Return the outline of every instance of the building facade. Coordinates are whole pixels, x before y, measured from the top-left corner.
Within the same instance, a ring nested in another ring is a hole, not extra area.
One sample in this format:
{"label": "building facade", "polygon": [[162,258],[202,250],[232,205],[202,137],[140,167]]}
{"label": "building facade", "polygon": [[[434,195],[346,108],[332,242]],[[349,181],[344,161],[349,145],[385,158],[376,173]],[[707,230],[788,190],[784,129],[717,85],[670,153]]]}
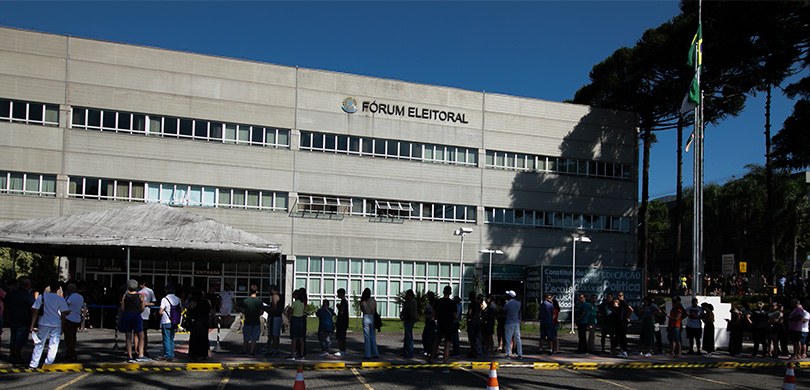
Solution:
{"label": "building facade", "polygon": [[[499,248],[505,254],[493,257],[492,279],[496,287],[520,288],[522,266],[570,264],[572,232],[582,226],[593,242],[577,246],[577,265],[614,267],[636,265],[637,145],[635,115],[585,106],[195,54],[42,33],[0,28],[0,221],[67,215],[146,202],[158,202],[178,206],[279,243],[284,255],[278,264],[234,264],[223,258],[174,263],[169,259],[140,259],[136,273],[151,275],[156,285],[176,276],[215,289],[227,281],[241,294],[254,279],[266,288],[268,273],[287,290],[306,286],[310,299],[332,298],[340,287],[357,297],[368,286],[380,303],[382,315],[397,316],[396,294],[407,289],[438,291],[449,283],[457,290],[463,264],[464,292],[489,281],[489,256],[478,251]],[[113,260],[83,259],[76,264],[76,276],[112,282],[119,269]],[[461,227],[473,230],[464,237],[452,234]]]}

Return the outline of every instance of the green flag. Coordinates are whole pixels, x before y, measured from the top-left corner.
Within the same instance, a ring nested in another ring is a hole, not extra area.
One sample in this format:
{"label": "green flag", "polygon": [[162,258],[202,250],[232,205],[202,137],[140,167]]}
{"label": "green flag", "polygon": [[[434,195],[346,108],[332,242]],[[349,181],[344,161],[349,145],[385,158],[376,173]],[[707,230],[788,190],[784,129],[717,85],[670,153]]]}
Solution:
{"label": "green flag", "polygon": [[697,31],[692,40],[687,62],[688,65],[695,67],[695,74],[691,83],[689,90],[685,95],[679,112],[683,115],[692,111],[700,104],[701,95],[699,77],[702,65],[702,25],[699,24]]}
{"label": "green flag", "polygon": [[693,38],[690,49],[687,62],[688,66],[695,66],[695,62],[699,69],[702,65],[702,25],[699,24],[697,31]]}
{"label": "green flag", "polygon": [[697,74],[694,76],[688,92],[684,97],[680,110],[681,116],[692,111],[700,104],[700,87]]}

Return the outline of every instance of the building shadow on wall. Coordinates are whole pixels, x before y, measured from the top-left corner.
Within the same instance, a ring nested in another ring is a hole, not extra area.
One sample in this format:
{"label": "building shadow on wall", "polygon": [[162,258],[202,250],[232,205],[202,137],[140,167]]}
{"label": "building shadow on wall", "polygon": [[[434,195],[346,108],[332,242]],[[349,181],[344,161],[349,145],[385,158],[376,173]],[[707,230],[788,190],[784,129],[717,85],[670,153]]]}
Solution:
{"label": "building shadow on wall", "polygon": [[[502,223],[488,223],[488,237],[493,248],[512,248],[508,254],[511,262],[528,266],[570,265],[572,260],[572,237],[580,222],[573,216],[586,215],[606,215],[629,218],[629,233],[604,232],[585,222],[585,233],[593,238],[593,242],[577,247],[577,265],[588,265],[622,267],[635,263],[635,206],[637,198],[637,143],[635,115],[614,110],[590,109],[563,138],[558,151],[555,162],[546,167],[546,171],[518,171],[514,173],[510,193],[511,200],[510,209],[515,210],[517,219],[522,211],[535,211],[533,226]],[[571,215],[571,222],[562,223],[556,219],[563,215]],[[613,171],[622,165],[626,166],[626,177]],[[599,177],[592,177],[594,168],[599,168]],[[539,211],[544,211],[545,222],[541,223]],[[553,211],[554,217],[547,216]],[[611,175],[619,177],[606,178]]]}

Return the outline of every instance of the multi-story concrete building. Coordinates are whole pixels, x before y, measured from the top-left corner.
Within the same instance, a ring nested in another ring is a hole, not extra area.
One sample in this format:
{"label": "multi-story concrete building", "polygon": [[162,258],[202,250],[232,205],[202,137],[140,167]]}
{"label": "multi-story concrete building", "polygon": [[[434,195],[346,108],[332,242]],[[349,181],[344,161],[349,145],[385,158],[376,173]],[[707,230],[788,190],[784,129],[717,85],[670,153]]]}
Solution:
{"label": "multi-story concrete building", "polygon": [[[162,259],[137,259],[135,273],[154,278],[156,286],[171,278],[217,286],[230,281],[241,295],[255,279],[265,287],[268,269],[286,288],[307,287],[310,299],[331,298],[340,286],[354,296],[369,286],[380,302],[383,315],[396,316],[395,295],[407,288],[438,291],[446,283],[457,287],[463,263],[465,291],[489,278],[489,256],[478,250],[499,248],[505,254],[493,256],[493,290],[520,289],[524,265],[570,265],[572,231],[582,225],[593,241],[577,249],[577,264],[616,267],[636,264],[637,142],[634,115],[578,105],[181,52],[4,28],[0,30],[0,222],[80,213],[129,205],[133,202],[158,202],[179,206],[281,244],[282,264],[235,264],[225,259],[204,259],[178,264]],[[119,274],[102,259],[85,258],[71,263],[76,276],[112,283]],[[466,237],[453,234],[460,227],[473,229]]]}

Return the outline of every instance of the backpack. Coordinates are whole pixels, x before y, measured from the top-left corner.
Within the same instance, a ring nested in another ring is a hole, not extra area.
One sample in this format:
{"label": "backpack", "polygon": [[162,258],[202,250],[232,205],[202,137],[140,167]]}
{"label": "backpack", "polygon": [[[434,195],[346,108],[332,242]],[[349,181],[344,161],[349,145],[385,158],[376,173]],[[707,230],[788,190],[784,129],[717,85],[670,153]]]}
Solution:
{"label": "backpack", "polygon": [[181,311],[182,311],[181,307],[178,303],[178,305],[171,305],[171,302],[167,299],[169,298],[165,298],[170,305],[169,316],[169,317],[171,324],[176,326],[180,324],[181,323],[182,315]]}

